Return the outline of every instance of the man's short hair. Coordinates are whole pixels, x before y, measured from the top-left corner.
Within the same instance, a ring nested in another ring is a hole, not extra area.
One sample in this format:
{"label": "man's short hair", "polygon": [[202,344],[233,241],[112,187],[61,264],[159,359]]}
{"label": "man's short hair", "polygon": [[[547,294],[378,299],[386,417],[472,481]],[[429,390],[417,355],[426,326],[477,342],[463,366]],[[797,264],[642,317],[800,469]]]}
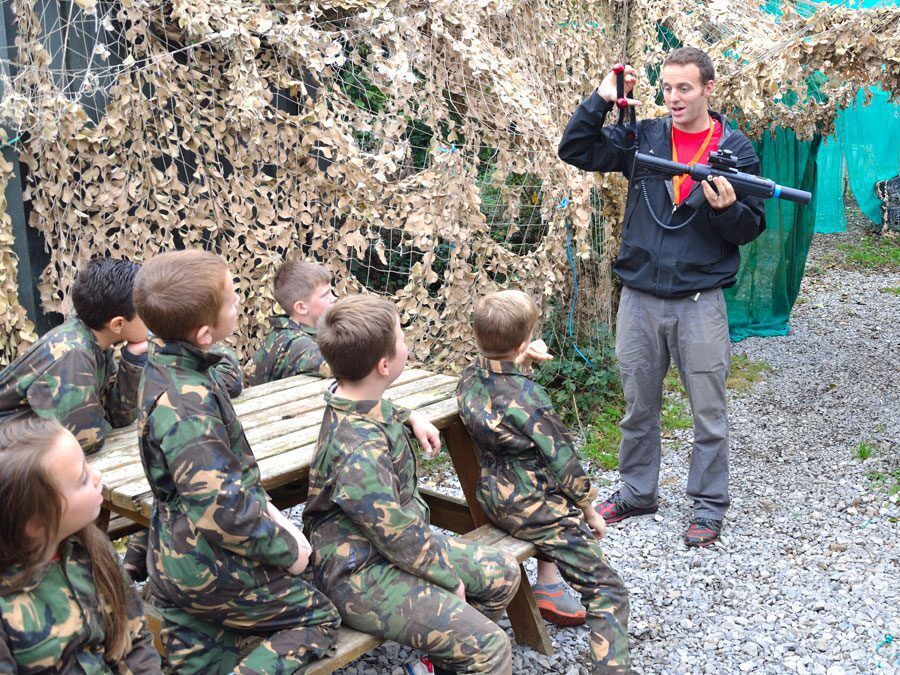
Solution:
{"label": "man's short hair", "polygon": [[157,255],[144,263],[135,281],[134,301],[138,314],[153,334],[164,339],[185,339],[191,330],[206,325],[213,326],[217,322],[222,303],[222,292],[227,281],[228,267],[226,262],[221,256],[202,250],[185,250],[168,252]]}
{"label": "man's short hair", "polygon": [[505,290],[486,295],[477,304],[473,314],[473,328],[479,349],[487,358],[495,358],[507,355],[513,352],[524,342],[529,340],[537,322],[538,312],[536,304],[526,293],[518,290]]}
{"label": "man's short hair", "polygon": [[316,341],[336,380],[352,382],[361,380],[370,374],[381,358],[391,358],[395,355],[396,327],[399,314],[395,305],[388,300],[372,295],[351,295],[338,300],[319,318]]}
{"label": "man's short hair", "polygon": [[299,301],[308,301],[317,287],[332,283],[332,273],[320,264],[291,259],[284,262],[276,272],[274,280],[274,296],[276,301],[287,314],[291,314],[295,303]]}
{"label": "man's short hair", "polygon": [[663,68],[667,65],[684,65],[693,64],[697,66],[699,70],[702,84],[704,85],[710,81],[715,79],[715,71],[713,63],[709,56],[701,50],[693,47],[683,47],[674,50],[668,54],[663,64]]}
{"label": "man's short hair", "polygon": [[98,257],[90,260],[78,273],[72,288],[72,301],[76,315],[89,327],[95,330],[102,330],[112,318],[121,316],[128,320],[134,319],[135,307],[133,301],[133,287],[140,265],[131,261],[106,257]]}

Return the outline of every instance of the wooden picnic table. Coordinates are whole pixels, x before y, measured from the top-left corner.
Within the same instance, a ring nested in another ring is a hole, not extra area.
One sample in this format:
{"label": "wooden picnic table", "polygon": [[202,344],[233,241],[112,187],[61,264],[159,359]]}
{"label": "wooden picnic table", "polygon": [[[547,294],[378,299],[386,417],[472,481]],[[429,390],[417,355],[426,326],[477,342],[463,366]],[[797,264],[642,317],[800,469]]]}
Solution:
{"label": "wooden picnic table", "polygon": [[[233,402],[259,466],[262,484],[280,509],[306,502],[309,470],[324,411],[324,393],[333,381],[301,375],[245,389]],[[385,396],[396,404],[419,411],[440,430],[464,494],[464,500],[420,489],[431,509],[432,524],[459,534],[464,534],[489,523],[476,498],[475,487],[479,472],[479,456],[470,436],[459,418],[455,392],[457,378],[420,369],[407,369],[389,388]],[[137,424],[110,433],[101,450],[88,458],[91,465],[103,473],[104,508],[100,524],[105,527],[111,511],[146,527],[149,523],[153,498],[141,464],[137,440]],[[518,642],[545,654],[552,654],[552,646],[523,569],[523,584],[507,611]]]}

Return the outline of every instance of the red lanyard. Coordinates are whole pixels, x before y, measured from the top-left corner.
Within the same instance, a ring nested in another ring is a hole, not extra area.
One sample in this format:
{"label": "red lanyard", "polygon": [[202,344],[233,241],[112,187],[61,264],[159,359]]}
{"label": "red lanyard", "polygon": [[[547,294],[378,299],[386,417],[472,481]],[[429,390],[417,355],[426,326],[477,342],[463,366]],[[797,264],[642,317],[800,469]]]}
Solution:
{"label": "red lanyard", "polygon": [[[697,163],[707,149],[711,141],[715,128],[715,121],[709,116],[709,129],[705,139],[694,156],[688,164],[692,165]],[[681,200],[681,186],[684,180],[690,177],[686,175],[673,176],[674,200],[675,205],[679,204]],[[672,135],[672,162],[678,162],[677,150],[675,140],[675,130],[673,126]]]}

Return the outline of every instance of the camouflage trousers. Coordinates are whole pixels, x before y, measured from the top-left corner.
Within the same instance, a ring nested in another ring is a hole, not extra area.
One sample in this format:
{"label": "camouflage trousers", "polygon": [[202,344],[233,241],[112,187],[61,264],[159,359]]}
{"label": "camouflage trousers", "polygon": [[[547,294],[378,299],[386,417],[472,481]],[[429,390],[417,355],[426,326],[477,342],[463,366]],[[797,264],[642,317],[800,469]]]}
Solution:
{"label": "camouflage trousers", "polygon": [[[314,659],[327,655],[336,642],[340,620],[337,611],[327,598],[300,577],[285,575],[266,586],[236,596],[232,594],[209,598],[209,604],[202,608],[195,606],[183,608],[154,594],[154,604],[164,619],[160,636],[169,666],[177,675],[224,675],[231,672],[240,675],[279,675],[293,673],[305,667]],[[241,654],[241,646],[253,635],[263,635],[262,641],[246,656]]]}
{"label": "camouflage trousers", "polygon": [[437,666],[459,673],[493,673],[503,675],[511,673],[511,646],[507,634],[495,623],[517,591],[520,581],[519,565],[516,560],[491,547],[463,542],[453,538],[446,538],[452,566],[465,586],[468,605],[452,592],[406,572],[384,559],[353,573],[328,591],[328,596],[340,610],[344,623],[352,628],[395,641],[425,652]]}
{"label": "camouflage trousers", "polygon": [[586,622],[590,630],[590,650],[595,673],[611,673],[630,672],[630,659],[627,628],[629,611],[628,592],[618,574],[610,567],[598,541],[593,536],[584,519],[583,514],[556,486],[544,469],[525,470],[521,467],[500,466],[482,470],[479,482],[478,498],[488,516],[498,527],[523,540],[532,542],[541,553],[557,565],[564,580],[579,594],[586,611]]}

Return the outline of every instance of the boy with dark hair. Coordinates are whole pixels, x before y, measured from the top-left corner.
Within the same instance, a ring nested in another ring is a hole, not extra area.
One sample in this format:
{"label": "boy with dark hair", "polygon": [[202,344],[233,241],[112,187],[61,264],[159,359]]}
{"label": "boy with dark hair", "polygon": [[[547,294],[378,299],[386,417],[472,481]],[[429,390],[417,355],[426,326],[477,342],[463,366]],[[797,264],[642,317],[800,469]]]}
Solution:
{"label": "boy with dark hair", "polygon": [[[137,415],[136,400],[138,386],[147,351],[147,328],[135,312],[132,300],[133,282],[139,268],[138,263],[112,258],[93,258],[79,272],[71,289],[75,315],[46,334],[0,373],[0,424],[30,417],[55,418],[76,436],[86,454],[98,450],[111,429],[131,424]],[[123,343],[118,359],[112,346]]]}
{"label": "boy with dark hair", "polygon": [[[223,357],[210,348],[230,335],[235,327],[237,298],[225,260],[211,253],[195,250],[164,253],[146,262],[135,282],[135,305],[154,335],[140,393],[139,441],[142,462],[155,499],[151,520],[148,562],[150,591],[165,621],[161,635],[170,667],[177,673],[292,673],[307,666],[313,658],[326,654],[336,640],[339,616],[327,598],[300,578],[312,550],[302,533],[270,501],[261,484],[259,469],[227,392],[212,372]],[[265,635],[265,639],[241,660],[238,646],[246,635]]]}
{"label": "boy with dark hair", "polygon": [[542,553],[556,563],[564,579],[580,593],[590,631],[590,649],[594,673],[631,673],[627,628],[629,608],[628,593],[616,572],[609,566],[597,540],[603,536],[606,525],[591,504],[597,494],[578,459],[571,439],[544,389],[529,377],[531,361],[548,359],[543,341],[529,342],[537,320],[537,309],[531,299],[521,291],[510,290],[489,294],[478,303],[473,314],[473,328],[481,356],[463,370],[457,389],[459,414],[481,452],[482,465],[478,485],[478,499],[491,521],[514,536],[533,543]]}
{"label": "boy with dark hair", "polygon": [[421,418],[381,397],[405,368],[407,352],[396,306],[385,299],[360,295],[340,299],[321,317],[318,343],[338,382],[325,395],[327,405],[310,473],[309,498],[302,518],[316,552],[314,572],[316,583],[337,605],[347,626],[421,649],[434,660],[438,672],[511,673],[511,649],[507,634],[494,623],[514,595],[520,582],[518,562],[495,549],[443,536],[429,528],[429,510],[417,489],[416,462],[407,428],[408,423],[427,452],[437,452],[440,444],[437,430]]}
{"label": "boy with dark hair", "polygon": [[274,296],[286,314],[273,316],[269,320],[272,330],[262,345],[253,355],[249,383],[255,385],[277,380],[300,374],[305,374],[324,378],[330,376],[331,372],[316,343],[316,324],[320,316],[336,300],[331,287],[332,276],[330,271],[318,264],[296,260],[288,260],[277,271],[274,282]]}

